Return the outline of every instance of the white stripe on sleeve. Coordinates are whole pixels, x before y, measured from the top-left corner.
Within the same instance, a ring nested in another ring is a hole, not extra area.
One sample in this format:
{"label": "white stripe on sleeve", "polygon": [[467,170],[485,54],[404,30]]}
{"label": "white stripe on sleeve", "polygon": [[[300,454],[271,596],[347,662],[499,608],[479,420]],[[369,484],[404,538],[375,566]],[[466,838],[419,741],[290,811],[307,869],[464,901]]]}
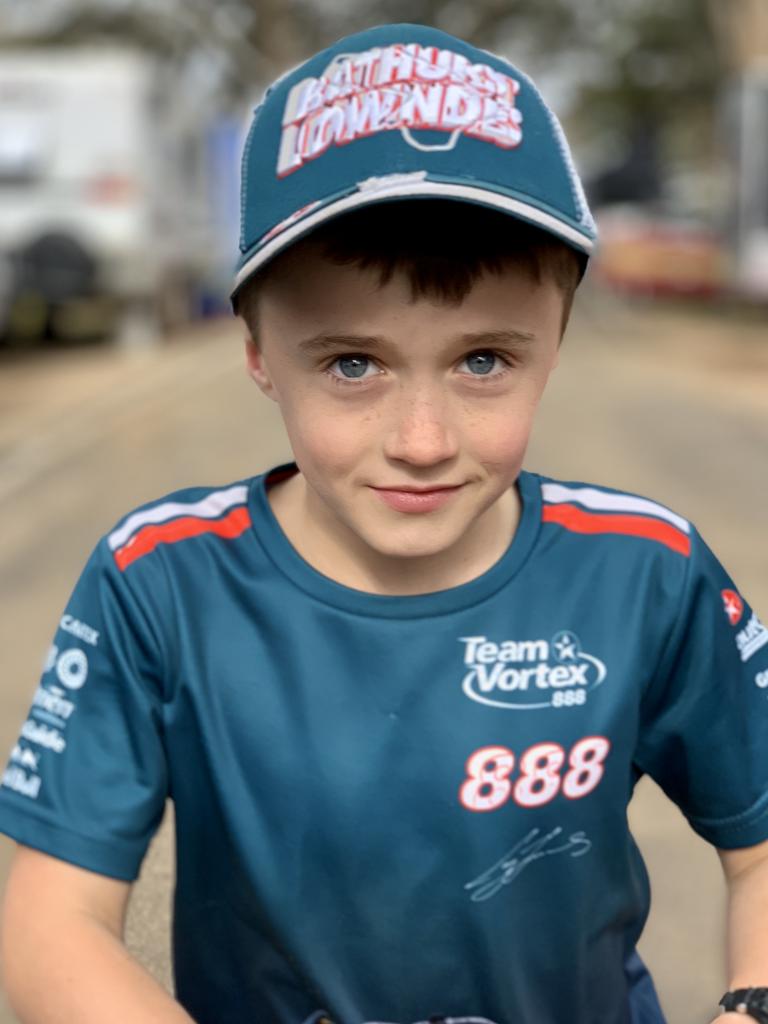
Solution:
{"label": "white stripe on sleeve", "polygon": [[236,485],[227,489],[213,492],[208,497],[196,502],[167,502],[133,514],[126,520],[124,524],[107,536],[109,548],[114,551],[123,546],[135,532],[145,525],[158,524],[180,516],[190,516],[213,519],[218,517],[221,513],[236,505],[245,503],[247,498],[247,485]]}
{"label": "white stripe on sleeve", "polygon": [[690,524],[685,519],[663,506],[647,499],[624,494],[609,493],[590,487],[570,487],[555,483],[544,483],[541,488],[544,501],[555,504],[574,502],[596,511],[645,514],[664,519],[685,533],[690,535]]}

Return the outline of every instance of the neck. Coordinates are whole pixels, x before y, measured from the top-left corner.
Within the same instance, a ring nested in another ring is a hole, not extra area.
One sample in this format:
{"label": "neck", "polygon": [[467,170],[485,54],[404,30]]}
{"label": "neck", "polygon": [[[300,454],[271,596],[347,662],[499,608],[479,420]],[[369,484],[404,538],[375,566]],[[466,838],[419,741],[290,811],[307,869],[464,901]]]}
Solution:
{"label": "neck", "polygon": [[308,486],[302,474],[298,473],[288,480],[272,486],[267,492],[271,507],[283,531],[300,556],[319,572],[343,585],[370,593],[393,596],[417,595],[450,588],[469,582],[489,570],[506,552],[517,528],[521,512],[520,501],[516,488],[510,488],[477,519],[456,545],[429,556],[392,557],[373,550],[334,516],[323,500]]}

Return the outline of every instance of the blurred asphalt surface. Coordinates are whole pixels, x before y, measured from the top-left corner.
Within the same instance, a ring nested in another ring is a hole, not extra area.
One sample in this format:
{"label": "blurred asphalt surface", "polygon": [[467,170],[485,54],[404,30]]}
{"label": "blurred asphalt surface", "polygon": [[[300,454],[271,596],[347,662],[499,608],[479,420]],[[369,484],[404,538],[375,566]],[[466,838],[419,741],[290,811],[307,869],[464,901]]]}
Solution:
{"label": "blurred asphalt surface", "polygon": [[[239,327],[224,321],[191,330],[154,351],[125,352],[95,349],[0,360],[0,749],[3,761],[27,710],[54,626],[82,566],[97,538],[133,507],[183,485],[228,483],[291,457],[275,406],[260,395],[243,372]],[[546,394],[527,467],[567,479],[584,480],[644,493],[694,521],[760,614],[768,616],[768,472],[768,344],[758,323],[650,306],[639,308],[585,294],[566,340],[561,363]],[[723,889],[717,855],[692,833],[676,809],[644,779],[629,814],[651,872],[655,906],[640,949],[653,971],[670,1024],[708,1024],[724,987],[722,923]],[[128,944],[157,977],[169,986],[168,928],[173,869],[170,815],[155,841],[131,902]],[[0,884],[5,876],[13,844],[0,837]],[[0,1024],[17,1024],[0,995]]]}

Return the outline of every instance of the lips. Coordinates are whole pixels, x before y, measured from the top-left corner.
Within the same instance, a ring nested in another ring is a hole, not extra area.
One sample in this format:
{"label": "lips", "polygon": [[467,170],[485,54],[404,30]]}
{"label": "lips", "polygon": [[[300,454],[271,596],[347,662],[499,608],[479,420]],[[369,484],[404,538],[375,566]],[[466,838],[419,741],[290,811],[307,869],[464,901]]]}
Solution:
{"label": "lips", "polygon": [[463,485],[425,489],[403,488],[372,488],[378,497],[391,508],[397,511],[407,513],[422,513],[436,510],[447,504],[462,489]]}
{"label": "lips", "polygon": [[419,488],[403,486],[399,487],[398,486],[383,488],[374,488],[377,490],[381,490],[400,493],[429,494],[444,490],[453,490],[462,485],[438,485],[433,487]]}

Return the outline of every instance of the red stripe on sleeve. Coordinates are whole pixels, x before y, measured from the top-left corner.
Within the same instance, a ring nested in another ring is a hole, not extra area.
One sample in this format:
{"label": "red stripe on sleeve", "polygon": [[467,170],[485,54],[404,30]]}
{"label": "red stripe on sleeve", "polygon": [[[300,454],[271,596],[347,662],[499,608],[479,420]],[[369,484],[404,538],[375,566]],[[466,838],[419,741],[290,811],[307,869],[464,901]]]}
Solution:
{"label": "red stripe on sleeve", "polygon": [[598,514],[587,512],[569,503],[543,506],[543,521],[558,524],[573,532],[588,534],[612,533],[644,537],[661,543],[689,558],[691,545],[689,536],[672,525],[651,517],[625,514]]}
{"label": "red stripe on sleeve", "polygon": [[152,551],[160,544],[167,544],[208,533],[231,539],[240,535],[252,525],[250,515],[246,506],[238,506],[221,519],[212,520],[193,516],[182,517],[160,525],[150,525],[139,531],[121,548],[113,554],[118,568],[122,571],[135,560]]}

